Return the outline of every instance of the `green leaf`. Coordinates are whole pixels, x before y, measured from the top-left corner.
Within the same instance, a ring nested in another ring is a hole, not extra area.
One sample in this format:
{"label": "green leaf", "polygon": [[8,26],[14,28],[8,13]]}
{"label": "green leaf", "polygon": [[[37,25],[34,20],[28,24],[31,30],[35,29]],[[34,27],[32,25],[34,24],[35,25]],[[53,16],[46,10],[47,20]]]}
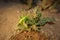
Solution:
{"label": "green leaf", "polygon": [[54,22],[55,20],[55,18],[51,17],[53,18],[47,18],[47,22]]}
{"label": "green leaf", "polygon": [[38,18],[42,16],[42,14],[38,9],[36,13],[38,17]]}
{"label": "green leaf", "polygon": [[26,27],[23,25],[19,25],[21,26],[18,26],[20,30],[23,30],[21,31],[26,30]]}
{"label": "green leaf", "polygon": [[19,19],[19,24],[21,24],[27,20],[28,19],[28,15],[24,17],[20,20]]}
{"label": "green leaf", "polygon": [[24,17],[20,20],[19,19],[19,24],[18,25],[20,30],[25,31],[23,30],[28,30],[26,31],[31,30],[33,29],[35,31],[40,31],[41,27],[42,26],[43,26],[49,22],[54,22],[55,20],[53,17],[51,18],[48,17],[46,18],[43,17],[42,19],[42,14],[38,9],[36,12],[36,17],[34,18],[35,17],[30,18],[29,15],[28,15]]}
{"label": "green leaf", "polygon": [[46,18],[42,18],[40,21],[40,25],[43,26],[46,24],[47,20]]}

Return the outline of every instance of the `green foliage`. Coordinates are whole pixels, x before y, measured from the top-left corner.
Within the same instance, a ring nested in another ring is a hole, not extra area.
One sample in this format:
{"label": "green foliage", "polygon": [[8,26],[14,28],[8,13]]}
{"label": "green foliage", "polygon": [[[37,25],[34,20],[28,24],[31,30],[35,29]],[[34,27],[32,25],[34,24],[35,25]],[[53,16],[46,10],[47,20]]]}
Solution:
{"label": "green foliage", "polygon": [[29,30],[40,31],[42,25],[43,27],[45,24],[51,22],[52,23],[56,20],[53,18],[47,18],[49,17],[45,18],[42,18],[42,12],[41,14],[39,10],[37,10],[36,13],[36,17],[34,18],[35,17],[30,18],[29,15],[28,15],[24,17],[19,21],[19,25],[18,25],[21,31],[22,29],[22,31],[27,30],[28,31]]}
{"label": "green foliage", "polygon": [[21,24],[27,20],[28,19],[28,15],[24,17],[19,21],[19,24]]}

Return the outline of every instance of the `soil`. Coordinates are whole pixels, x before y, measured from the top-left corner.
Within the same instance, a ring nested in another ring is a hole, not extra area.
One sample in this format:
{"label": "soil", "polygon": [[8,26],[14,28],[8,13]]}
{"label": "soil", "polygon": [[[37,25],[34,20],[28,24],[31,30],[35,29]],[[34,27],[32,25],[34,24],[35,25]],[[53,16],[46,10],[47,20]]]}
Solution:
{"label": "soil", "polygon": [[[46,24],[41,30],[41,32],[37,33],[39,32],[30,31],[32,32],[25,32],[27,31],[17,34],[15,34],[15,30],[16,32],[15,28],[17,27],[19,19],[19,17],[22,13],[20,12],[22,11],[27,8],[29,8],[25,5],[24,5],[17,3],[0,3],[0,40],[10,40],[8,39],[15,40],[26,40],[24,39],[29,40],[60,40],[60,14],[59,9],[60,5],[57,5],[59,6],[55,9],[48,10],[42,11],[42,15],[45,17],[54,17],[56,20],[55,24],[51,25],[53,24]],[[31,11],[33,10],[28,10]],[[32,14],[32,13],[31,12],[31,14]],[[26,14],[25,13],[25,15],[26,15]]]}

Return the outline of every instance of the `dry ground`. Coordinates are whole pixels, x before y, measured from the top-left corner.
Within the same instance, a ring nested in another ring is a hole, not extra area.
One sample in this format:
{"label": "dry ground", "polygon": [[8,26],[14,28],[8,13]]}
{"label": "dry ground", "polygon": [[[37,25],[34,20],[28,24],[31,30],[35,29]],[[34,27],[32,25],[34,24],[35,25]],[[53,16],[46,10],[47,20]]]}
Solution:
{"label": "dry ground", "polygon": [[[15,26],[16,28],[19,20],[19,17],[21,13],[20,14],[20,9],[22,12],[22,9],[28,8],[24,5],[22,5],[18,3],[19,4],[13,3],[7,3],[9,4],[4,3],[0,3],[0,40],[7,40],[13,35],[15,30],[14,31]],[[57,10],[45,10],[47,11],[43,11],[42,15],[43,13],[43,16],[47,16],[52,17],[53,15],[54,19],[55,17],[57,21],[56,21],[54,25],[48,25],[50,24],[45,25],[43,29],[41,29],[45,31],[42,31],[46,34],[48,34],[52,32],[53,35],[57,35],[55,36],[59,39],[57,40],[60,40],[60,13],[57,12]]]}

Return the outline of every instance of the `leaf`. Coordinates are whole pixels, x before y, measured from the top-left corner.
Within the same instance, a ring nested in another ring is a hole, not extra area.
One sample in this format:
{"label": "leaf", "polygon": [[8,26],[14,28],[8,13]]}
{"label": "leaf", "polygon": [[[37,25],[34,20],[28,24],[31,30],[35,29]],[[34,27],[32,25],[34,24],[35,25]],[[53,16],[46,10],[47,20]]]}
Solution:
{"label": "leaf", "polygon": [[24,17],[19,21],[19,24],[21,24],[27,20],[28,19],[28,15]]}
{"label": "leaf", "polygon": [[20,25],[19,28],[19,29],[23,31],[24,30],[26,30],[26,27],[24,25]]}
{"label": "leaf", "polygon": [[41,28],[39,26],[36,31],[38,31],[39,32]]}
{"label": "leaf", "polygon": [[54,22],[55,20],[55,18],[51,17],[53,18],[47,18],[47,22]]}
{"label": "leaf", "polygon": [[36,17],[34,18],[35,17],[30,18],[29,15],[28,15],[24,17],[20,20],[19,19],[19,24],[18,25],[20,30],[24,31],[25,30],[30,31],[28,30],[32,31],[30,30],[39,31],[40,31],[41,27],[42,26],[43,26],[49,22],[54,22],[55,20],[53,17],[51,18],[48,17],[46,18],[43,17],[42,19],[42,14],[38,9],[36,12]]}
{"label": "leaf", "polygon": [[38,18],[42,16],[41,12],[40,12],[38,9],[36,13],[38,17]]}
{"label": "leaf", "polygon": [[46,24],[47,20],[46,18],[42,18],[40,21],[40,26],[44,26]]}

